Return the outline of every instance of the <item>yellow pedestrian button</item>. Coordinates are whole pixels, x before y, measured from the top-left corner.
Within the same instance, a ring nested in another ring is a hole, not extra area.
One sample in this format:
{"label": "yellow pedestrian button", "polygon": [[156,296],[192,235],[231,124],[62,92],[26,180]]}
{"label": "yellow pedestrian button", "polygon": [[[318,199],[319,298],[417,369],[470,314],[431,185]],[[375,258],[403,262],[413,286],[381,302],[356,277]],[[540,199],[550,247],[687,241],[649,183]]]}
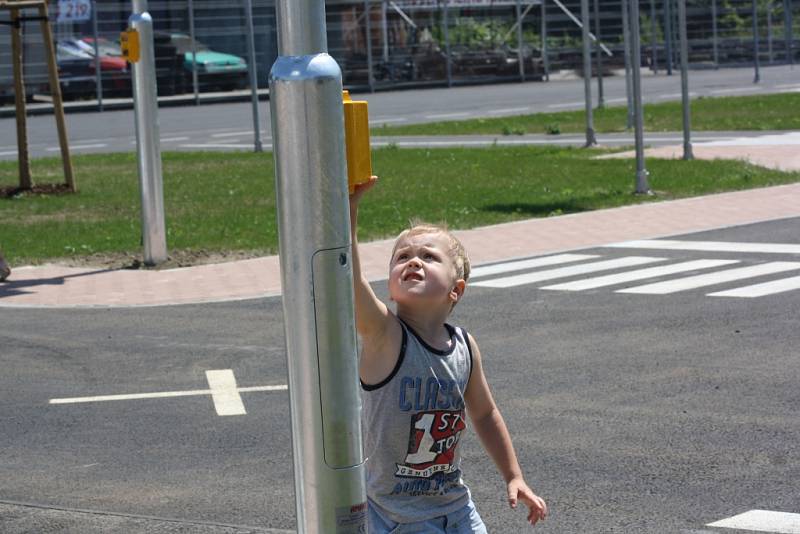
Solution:
{"label": "yellow pedestrian button", "polygon": [[369,132],[368,105],[367,101],[353,101],[350,96],[349,91],[344,90],[343,95],[346,150],[349,190],[351,194],[354,190],[355,185],[368,182],[372,174]]}
{"label": "yellow pedestrian button", "polygon": [[132,63],[138,62],[140,58],[140,40],[138,31],[132,28],[130,28],[120,33],[120,43],[123,57],[128,61]]}

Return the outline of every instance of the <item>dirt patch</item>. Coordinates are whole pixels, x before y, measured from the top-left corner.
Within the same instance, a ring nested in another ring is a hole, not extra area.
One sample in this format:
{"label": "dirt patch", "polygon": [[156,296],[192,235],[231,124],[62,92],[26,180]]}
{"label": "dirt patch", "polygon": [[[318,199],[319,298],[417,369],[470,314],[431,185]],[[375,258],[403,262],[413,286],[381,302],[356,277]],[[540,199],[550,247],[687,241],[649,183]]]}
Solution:
{"label": "dirt patch", "polygon": [[38,184],[29,189],[21,188],[17,186],[8,186],[0,188],[0,198],[7,198],[28,196],[41,195],[58,195],[71,194],[72,192],[67,184]]}
{"label": "dirt patch", "polygon": [[194,250],[170,250],[168,261],[153,267],[145,265],[141,254],[123,253],[97,253],[89,255],[54,259],[47,262],[49,263],[72,267],[96,267],[108,269],[132,269],[163,270],[209,264],[223,263],[261,257],[269,255],[269,251],[258,250],[250,251],[218,251]]}

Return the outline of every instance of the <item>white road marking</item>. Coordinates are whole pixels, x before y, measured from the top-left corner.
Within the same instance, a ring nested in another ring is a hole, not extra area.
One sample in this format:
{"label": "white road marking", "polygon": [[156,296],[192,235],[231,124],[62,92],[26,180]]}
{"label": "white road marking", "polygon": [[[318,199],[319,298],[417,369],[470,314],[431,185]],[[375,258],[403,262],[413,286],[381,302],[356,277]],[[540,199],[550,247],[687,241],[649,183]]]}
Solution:
{"label": "white road marking", "polygon": [[244,415],[246,411],[244,406],[236,384],[236,380],[232,370],[227,369],[225,370],[207,370],[206,375],[211,391],[212,399],[216,411],[219,416]]}
{"label": "white road marking", "polygon": [[403,122],[407,122],[408,118],[375,118],[371,120],[370,119],[369,124],[379,124],[390,123]]}
{"label": "white road marking", "polygon": [[[76,150],[96,148],[102,148],[108,146],[106,143],[94,143],[96,144],[74,145],[69,146],[70,150]],[[51,152],[60,151],[60,147],[49,147],[44,150]]]}
{"label": "white road marking", "polygon": [[254,131],[242,131],[213,134],[211,136],[212,138],[216,138],[233,137],[247,135],[254,135]]}
{"label": "white road marking", "polygon": [[170,138],[161,138],[160,141],[163,142],[171,142],[186,141],[190,139],[189,137],[174,137]]}
{"label": "white road marking", "polygon": [[710,94],[718,94],[739,93],[747,92],[760,91],[758,89],[748,88],[732,88],[730,89],[724,89],[714,90],[710,91]]}
{"label": "white road marking", "polygon": [[0,156],[18,155],[17,154],[17,150],[13,150],[15,151],[0,152]]}
{"label": "white road marking", "polygon": [[605,100],[605,103],[609,104],[616,103],[623,103],[623,102],[627,103],[627,98],[612,98],[614,99],[609,99]]}
{"label": "white road marking", "polygon": [[732,269],[670,281],[660,282],[616,291],[620,293],[649,294],[668,294],[681,291],[725,283],[743,279],[800,269],[800,262],[773,262],[764,264]]}
{"label": "white road marking", "polygon": [[710,527],[727,528],[784,534],[800,534],[800,514],[770,511],[764,510],[750,510],[750,511],[706,525]]}
{"label": "white road marking", "polygon": [[553,109],[571,107],[581,106],[585,105],[583,101],[576,101],[578,102],[573,102],[558,104],[552,104],[547,106],[547,108],[549,108]]}
{"label": "white road marking", "polygon": [[[251,149],[254,147],[253,143],[243,144],[212,144],[183,144],[179,146],[182,148],[198,148],[202,149],[207,148],[230,148]],[[273,145],[269,144],[264,144],[263,147],[266,150],[271,150]]]}
{"label": "white road marking", "polygon": [[774,87],[778,89],[785,89],[789,88],[800,89],[800,84],[778,84],[774,86]]}
{"label": "white road marking", "polygon": [[787,278],[738,288],[726,291],[718,292],[709,294],[708,296],[721,297],[729,297],[752,298],[775,294],[800,289],[800,276]]}
{"label": "white road marking", "polygon": [[547,270],[473,283],[473,285],[485,287],[506,288],[553,279],[566,277],[600,271],[663,261],[667,258],[642,257],[632,256],[598,262]]}
{"label": "white road marking", "polygon": [[592,255],[566,254],[552,256],[504,263],[482,267],[478,267],[470,271],[470,279],[514,271],[572,262],[597,258],[600,256]]}
{"label": "white road marking", "polygon": [[519,107],[517,108],[510,108],[500,109],[488,110],[487,113],[492,114],[500,114],[513,113],[526,112],[531,109],[528,107]]}
{"label": "white road marking", "polygon": [[[74,404],[126,400],[134,400],[164,398],[170,398],[190,396],[210,395],[213,392],[209,389],[201,390],[172,391],[135,394],[128,394],[97,396],[78,397],[70,398],[55,398],[49,400],[49,404]],[[289,386],[283,385],[276,385],[272,386],[260,386],[244,387],[238,388],[238,392],[260,392],[283,391],[287,390]]]}
{"label": "white road marking", "polygon": [[440,114],[428,115],[425,116],[426,119],[435,119],[452,118],[469,116],[471,114],[468,112],[457,112],[453,113]]}
{"label": "white road marking", "polygon": [[696,260],[675,264],[638,270],[622,273],[597,277],[544,287],[540,289],[549,290],[580,291],[614,285],[622,283],[696,270],[706,269],[736,263],[738,260]]}
{"label": "white road marking", "polygon": [[782,254],[800,254],[800,245],[794,244],[761,243],[739,242],[693,241],[661,240],[635,240],[607,245],[604,247],[615,248],[622,248],[645,249],[726,252],[759,253]]}

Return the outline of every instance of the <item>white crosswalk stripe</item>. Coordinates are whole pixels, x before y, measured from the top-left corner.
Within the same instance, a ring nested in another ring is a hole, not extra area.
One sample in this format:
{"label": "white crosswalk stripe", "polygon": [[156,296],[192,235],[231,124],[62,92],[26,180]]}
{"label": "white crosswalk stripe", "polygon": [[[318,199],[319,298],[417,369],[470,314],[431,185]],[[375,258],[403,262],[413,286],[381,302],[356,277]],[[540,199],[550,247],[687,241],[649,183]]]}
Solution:
{"label": "white crosswalk stripe", "polygon": [[741,514],[708,524],[709,527],[725,528],[783,534],[800,534],[800,514],[762,510],[751,510]]}
{"label": "white crosswalk stripe", "polygon": [[568,254],[559,255],[509,262],[482,267],[478,267],[471,270],[470,275],[471,279],[509,272],[517,271],[585,260],[598,258],[600,256],[592,255]]}
{"label": "white crosswalk stripe", "polygon": [[669,250],[701,251],[716,252],[761,253],[780,254],[800,254],[800,245],[792,244],[732,242],[698,241],[656,240],[637,240],[613,244],[605,246],[611,248],[623,248]]}
{"label": "white crosswalk stripe", "polygon": [[786,278],[749,286],[709,294],[708,296],[719,297],[729,297],[752,298],[776,294],[800,289],[800,275],[794,277]]}
{"label": "white crosswalk stripe", "polygon": [[720,284],[750,278],[800,269],[800,262],[771,262],[763,264],[738,268],[680,279],[644,285],[616,291],[620,293],[651,294],[663,295],[691,289]]}
{"label": "white crosswalk stripe", "polygon": [[631,256],[602,261],[529,273],[477,282],[471,285],[484,287],[505,288],[534,283],[553,279],[570,277],[588,273],[647,264],[666,260],[666,258]]}
{"label": "white crosswalk stripe", "polygon": [[696,260],[681,263],[668,265],[591,278],[544,287],[540,289],[549,290],[580,291],[610,286],[628,282],[680,273],[705,269],[738,263],[738,260]]}

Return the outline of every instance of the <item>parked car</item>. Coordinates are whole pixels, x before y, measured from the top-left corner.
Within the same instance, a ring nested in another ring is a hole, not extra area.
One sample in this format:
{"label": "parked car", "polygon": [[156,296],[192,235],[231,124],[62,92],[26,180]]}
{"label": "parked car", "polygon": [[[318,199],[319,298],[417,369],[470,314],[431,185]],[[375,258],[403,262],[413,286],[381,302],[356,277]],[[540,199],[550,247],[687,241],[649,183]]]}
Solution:
{"label": "parked car", "polygon": [[199,85],[207,87],[213,87],[225,90],[245,88],[248,83],[248,68],[246,60],[238,56],[212,50],[206,45],[194,39],[194,55],[192,38],[188,35],[180,33],[155,32],[156,40],[165,42],[175,49],[175,54],[179,57],[182,71],[176,74],[176,84],[179,90],[190,91],[192,87],[193,68],[196,60],[196,65]]}
{"label": "parked car", "polygon": [[61,41],[56,44],[56,58],[62,94],[65,99],[85,98],[93,96],[95,92],[95,62],[93,57],[71,44]]}
{"label": "parked car", "polygon": [[[111,96],[129,96],[131,92],[131,84],[130,73],[127,61],[123,58],[120,46],[116,43],[104,38],[97,38],[97,52],[99,52],[99,58],[104,95]],[[71,47],[95,59],[94,37],[84,37],[79,39],[61,41],[62,45]]]}

